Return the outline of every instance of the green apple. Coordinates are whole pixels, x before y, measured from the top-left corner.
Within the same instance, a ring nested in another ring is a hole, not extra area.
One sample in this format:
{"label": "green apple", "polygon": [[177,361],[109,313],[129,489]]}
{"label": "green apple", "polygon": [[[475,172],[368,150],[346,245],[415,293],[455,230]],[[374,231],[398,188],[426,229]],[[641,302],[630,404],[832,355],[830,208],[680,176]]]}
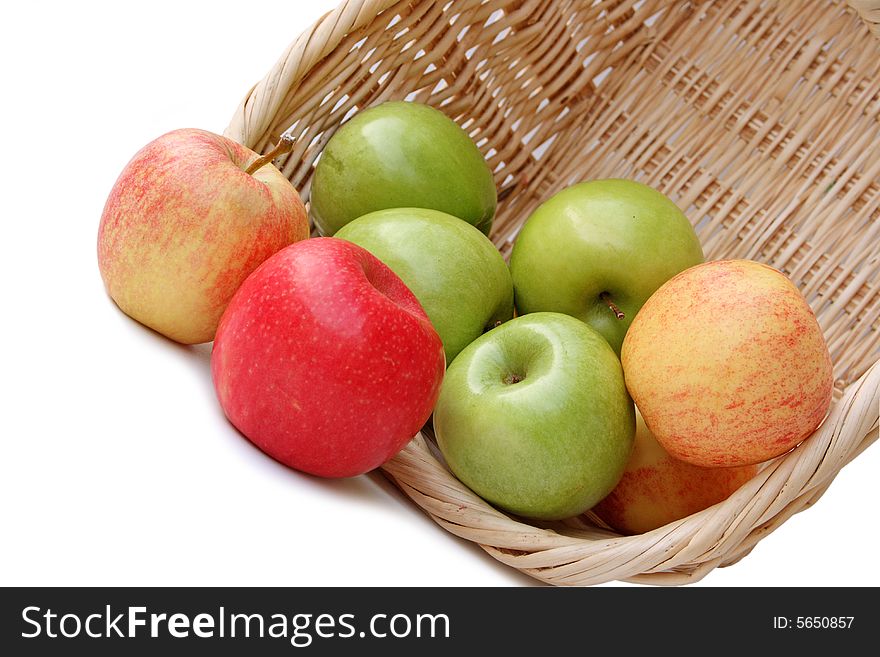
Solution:
{"label": "green apple", "polygon": [[587,324],[560,313],[536,313],[516,318],[486,333],[462,351],[448,369],[434,413],[434,427],[439,447],[454,475],[488,502],[513,513],[536,519],[559,519],[583,513],[611,492],[622,475],[632,449],[635,430],[635,411],[624,384],[622,366],[607,342]]}
{"label": "green apple", "polygon": [[631,180],[607,179],[580,183],[564,189],[546,201],[528,218],[517,239],[511,255],[510,267],[514,284],[517,310],[523,314],[541,311],[561,312],[581,319],[602,334],[618,355],[625,335],[635,315],[655,290],[676,274],[704,260],[702,249],[693,228],[681,210],[667,197],[655,189]]}
{"label": "green apple", "polygon": [[477,229],[455,217],[435,210],[415,208],[398,208],[374,212],[359,218],[344,226],[335,236],[358,244],[380,259],[399,276],[419,300],[443,342],[447,363],[451,363],[459,352],[488,329],[511,318],[513,314],[513,287],[508,267],[491,241]]}
{"label": "green apple", "polygon": [[326,145],[317,164],[312,185],[310,211],[316,226],[323,235],[334,235],[342,226],[358,217],[377,210],[400,207],[419,207],[442,211],[468,222],[488,235],[496,209],[497,199],[493,176],[480,151],[462,128],[440,111],[423,104],[408,102],[386,102],[355,115],[336,132]]}

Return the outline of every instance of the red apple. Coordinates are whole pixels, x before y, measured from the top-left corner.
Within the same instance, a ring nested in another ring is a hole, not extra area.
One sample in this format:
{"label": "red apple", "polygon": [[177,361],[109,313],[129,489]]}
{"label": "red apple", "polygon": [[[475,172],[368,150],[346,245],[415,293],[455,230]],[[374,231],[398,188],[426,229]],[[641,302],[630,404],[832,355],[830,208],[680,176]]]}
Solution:
{"label": "red apple", "polygon": [[436,401],[445,368],[443,345],[415,296],[389,268],[363,248],[338,238],[317,238],[290,245],[267,260],[241,285],[221,319],[212,352],[212,375],[219,401],[228,419],[255,445],[282,463],[299,470],[326,477],[352,477],[377,467],[395,455],[427,421]]}
{"label": "red apple", "polygon": [[269,256],[293,242],[308,237],[308,220],[304,206],[290,182],[271,164],[265,164],[250,174],[245,170],[258,159],[258,154],[227,138],[199,129],[182,129],[165,134],[141,149],[122,171],[107,200],[100,223],[98,239],[98,264],[109,295],[126,315],[181,343],[198,343],[212,340],[220,317],[241,282]]}

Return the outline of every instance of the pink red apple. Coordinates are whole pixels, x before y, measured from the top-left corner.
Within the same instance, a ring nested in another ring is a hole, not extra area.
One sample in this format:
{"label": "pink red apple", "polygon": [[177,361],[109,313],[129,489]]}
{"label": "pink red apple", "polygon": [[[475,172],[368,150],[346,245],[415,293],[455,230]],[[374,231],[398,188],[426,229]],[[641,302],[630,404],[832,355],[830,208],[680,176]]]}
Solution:
{"label": "pink red apple", "polygon": [[414,295],[390,269],[363,248],[337,238],[316,238],[291,245],[268,259],[242,285],[229,304],[218,329],[212,352],[212,375],[219,401],[229,420],[260,449],[289,467],[325,477],[350,477],[376,468],[396,454],[427,421],[437,398],[445,368],[443,344]]}
{"label": "pink red apple", "polygon": [[781,272],[751,260],[713,261],[690,268],[668,281],[653,294],[633,321],[623,343],[622,361],[628,388],[648,427],[665,449],[678,458],[701,466],[731,466],[762,462],[790,450],[819,427],[831,402],[833,378],[829,352],[814,314],[796,286]]}
{"label": "pink red apple", "polygon": [[639,412],[635,415],[637,421],[634,448],[621,478],[614,490],[591,510],[610,526],[627,535],[647,532],[705,509],[726,499],[756,474],[759,466],[749,465],[726,468],[707,468],[693,465],[674,458],[658,443],[645,424]]}
{"label": "pink red apple", "polygon": [[287,179],[270,163],[249,174],[245,170],[259,155],[231,140],[203,130],[185,129],[166,133],[140,150],[122,171],[107,200],[100,223],[98,239],[98,263],[107,292],[125,314],[182,344],[212,341],[219,319],[230,299],[243,280],[269,256],[289,244],[308,237],[308,219],[300,197]]}

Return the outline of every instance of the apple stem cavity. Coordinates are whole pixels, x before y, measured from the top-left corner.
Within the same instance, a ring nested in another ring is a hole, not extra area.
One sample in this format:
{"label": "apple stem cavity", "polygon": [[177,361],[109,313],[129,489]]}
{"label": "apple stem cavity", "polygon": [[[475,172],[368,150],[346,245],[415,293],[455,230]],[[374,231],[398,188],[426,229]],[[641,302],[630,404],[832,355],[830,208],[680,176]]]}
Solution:
{"label": "apple stem cavity", "polygon": [[620,309],[611,299],[609,292],[602,292],[599,297],[609,308],[615,315],[618,320],[622,320],[625,318],[625,314]]}
{"label": "apple stem cavity", "polygon": [[272,162],[274,159],[291,151],[295,142],[294,138],[289,133],[283,133],[274,148],[267,153],[257,158],[250,163],[245,171],[246,174],[251,175],[265,165]]}
{"label": "apple stem cavity", "polygon": [[512,385],[521,382],[525,377],[515,373],[510,373],[504,377],[503,382],[507,385]]}

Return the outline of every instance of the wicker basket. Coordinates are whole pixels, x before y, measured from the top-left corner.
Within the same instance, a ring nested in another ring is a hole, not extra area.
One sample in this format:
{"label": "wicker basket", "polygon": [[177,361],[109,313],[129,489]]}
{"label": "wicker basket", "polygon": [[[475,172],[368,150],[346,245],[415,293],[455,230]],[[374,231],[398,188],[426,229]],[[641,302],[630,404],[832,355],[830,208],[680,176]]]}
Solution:
{"label": "wicker basket", "polygon": [[522,222],[541,201],[570,183],[589,178],[631,177],[656,187],[678,202],[695,226],[708,259],[739,257],[761,260],[785,271],[808,298],[825,333],[835,366],[835,401],[826,423],[798,448],[773,462],[725,502],[641,536],[620,536],[585,517],[557,523],[527,524],[491,508],[448,473],[427,437],[419,435],[383,471],[444,529],[480,545],[493,557],[547,583],[562,585],[594,584],[616,579],[657,584],[694,582],[714,568],[735,563],[790,516],[816,502],[842,467],[877,439],[880,398],[880,41],[880,0],[840,2],[739,0],[715,2],[524,0],[346,0],[294,41],[266,77],[247,94],[225,134],[264,153],[287,131],[298,140],[292,153],[275,161],[307,200],[314,162],[332,134],[353,111],[391,99],[409,98],[439,107],[472,134],[494,171],[501,199],[492,238],[506,256]]}

